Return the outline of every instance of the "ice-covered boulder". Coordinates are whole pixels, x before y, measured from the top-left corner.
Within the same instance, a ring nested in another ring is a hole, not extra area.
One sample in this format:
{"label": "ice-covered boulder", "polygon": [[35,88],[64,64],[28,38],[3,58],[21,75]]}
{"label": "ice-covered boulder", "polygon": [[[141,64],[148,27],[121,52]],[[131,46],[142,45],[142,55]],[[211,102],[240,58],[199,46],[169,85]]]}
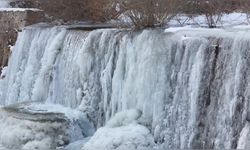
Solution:
{"label": "ice-covered boulder", "polygon": [[151,135],[149,130],[145,127],[136,123],[133,123],[128,125],[114,128],[107,127],[103,127],[97,130],[97,131],[91,139],[83,146],[82,150],[99,150],[97,149],[104,150],[112,150],[117,149],[121,150],[128,149],[132,149],[130,150],[137,149],[148,148],[153,147],[154,143],[153,136]]}
{"label": "ice-covered boulder", "polygon": [[105,127],[99,128],[91,139],[83,146],[82,150],[99,150],[97,149],[106,150],[110,150],[117,149],[121,150],[128,149],[137,149],[148,148],[153,147],[154,143],[154,141],[153,137],[150,133],[149,129],[144,126],[137,123],[137,120],[141,117],[142,113],[140,110],[134,109],[130,109],[132,110],[128,110],[117,113],[107,124]]}
{"label": "ice-covered boulder", "polygon": [[56,105],[43,104],[33,103],[21,103],[23,104],[14,105],[6,107],[0,109],[0,140],[0,144],[7,148],[14,149],[25,149],[23,150],[40,149],[42,150],[47,149],[55,149],[59,147],[62,147],[70,143],[80,139],[84,137],[92,135],[94,131],[94,127],[88,120],[86,116],[82,113],[76,110],[71,109]]}

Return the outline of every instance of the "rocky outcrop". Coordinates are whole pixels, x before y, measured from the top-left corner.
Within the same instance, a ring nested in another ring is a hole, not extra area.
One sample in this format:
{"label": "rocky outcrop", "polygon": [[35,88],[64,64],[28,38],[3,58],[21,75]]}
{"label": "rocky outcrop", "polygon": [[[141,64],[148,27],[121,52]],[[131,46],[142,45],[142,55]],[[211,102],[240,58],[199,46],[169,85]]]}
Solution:
{"label": "rocky outcrop", "polygon": [[43,11],[36,9],[31,9],[10,8],[6,9],[0,9],[0,66],[2,67],[6,65],[7,65],[8,58],[10,53],[10,46],[15,44],[13,43],[15,43],[18,31],[21,31],[23,27],[36,23],[44,21],[44,15]]}
{"label": "rocky outcrop", "polygon": [[43,10],[48,17],[47,19],[52,22],[55,21],[62,23],[71,23],[76,21],[80,21],[87,20],[91,18],[93,14],[90,14],[86,7],[87,7],[87,0],[13,0],[10,4],[11,7],[26,8],[37,8]]}

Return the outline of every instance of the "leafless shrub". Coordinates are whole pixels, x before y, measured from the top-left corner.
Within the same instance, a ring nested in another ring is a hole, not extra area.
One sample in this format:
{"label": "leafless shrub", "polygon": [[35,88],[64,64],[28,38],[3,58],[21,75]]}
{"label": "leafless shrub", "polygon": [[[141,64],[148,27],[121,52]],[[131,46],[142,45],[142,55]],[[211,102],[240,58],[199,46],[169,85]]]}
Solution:
{"label": "leafless shrub", "polygon": [[190,19],[181,20],[176,17],[176,14],[185,14],[191,18],[198,15],[204,15],[206,20],[209,27],[216,27],[219,22],[220,22],[222,15],[236,11],[240,11],[245,12],[250,14],[250,0],[11,0],[13,6],[24,7],[34,7],[39,8],[45,11],[50,20],[62,20],[66,22],[70,21],[74,21],[89,20],[100,22],[104,22],[108,20],[117,20],[120,22],[119,26],[131,25],[136,28],[142,28],[149,27],[160,26],[166,23],[174,17],[180,24],[186,24],[184,23]]}
{"label": "leafless shrub", "polygon": [[[189,15],[192,18],[197,15],[204,15],[207,25],[211,28],[216,27],[221,20],[221,17],[225,14],[231,13],[237,11],[242,11],[244,6],[243,1],[239,0],[186,0],[185,2],[183,1],[185,4],[183,8],[182,6],[182,12]],[[245,2],[248,1],[250,0],[245,0]]]}
{"label": "leafless shrub", "polygon": [[133,27],[140,29],[140,28],[151,27],[160,26],[169,21],[175,16],[178,11],[178,5],[177,5],[179,0],[114,0],[111,7],[116,8],[116,14],[114,18],[118,18],[119,20],[124,22],[127,23],[131,23]]}
{"label": "leafless shrub", "polygon": [[189,11],[194,15],[204,15],[205,17],[206,22],[209,27],[212,28],[217,26],[218,22],[220,22],[221,18],[224,13],[223,6],[223,0],[192,0],[194,1],[189,1]]}

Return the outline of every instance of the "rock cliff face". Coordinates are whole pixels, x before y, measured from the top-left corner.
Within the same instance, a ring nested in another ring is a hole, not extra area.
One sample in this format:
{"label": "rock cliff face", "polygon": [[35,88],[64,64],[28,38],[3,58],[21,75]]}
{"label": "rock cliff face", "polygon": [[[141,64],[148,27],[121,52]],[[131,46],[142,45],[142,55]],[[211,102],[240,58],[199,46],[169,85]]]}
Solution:
{"label": "rock cliff face", "polygon": [[7,65],[8,59],[10,53],[10,49],[9,46],[14,44],[15,43],[18,31],[21,31],[23,27],[36,23],[40,22],[44,20],[44,15],[43,11],[33,9],[7,8],[0,8],[0,66],[3,66]]}

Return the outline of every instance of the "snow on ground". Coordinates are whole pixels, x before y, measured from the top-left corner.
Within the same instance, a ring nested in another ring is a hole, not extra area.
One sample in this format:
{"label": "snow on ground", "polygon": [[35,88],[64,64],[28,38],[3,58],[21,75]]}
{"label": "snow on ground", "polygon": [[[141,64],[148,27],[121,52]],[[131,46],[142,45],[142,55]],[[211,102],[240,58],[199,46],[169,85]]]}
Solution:
{"label": "snow on ground", "polygon": [[163,31],[167,34],[174,34],[174,36],[180,39],[182,40],[180,41],[185,41],[190,38],[197,37],[211,37],[224,38],[228,37],[235,38],[235,35],[244,35],[249,32],[250,32],[250,25],[240,25],[230,26],[226,26],[222,28],[210,28],[193,26],[189,25],[190,26],[176,27],[178,26],[172,27],[167,28]]}
{"label": "snow on ground", "polygon": [[174,33],[181,31],[201,31],[210,32],[210,31],[214,32],[218,32],[218,30],[222,31],[222,29],[231,30],[249,30],[250,28],[250,20],[247,15],[248,14],[243,13],[239,13],[235,12],[236,13],[224,14],[221,18],[221,20],[216,23],[217,28],[212,28],[207,29],[208,26],[206,21],[205,16],[200,15],[190,18],[186,15],[179,15],[177,16],[169,22],[169,26],[170,27],[166,28],[165,32],[169,32]]}
{"label": "snow on ground", "polygon": [[[189,17],[186,15],[181,14],[179,15],[178,15],[173,19],[170,21],[169,25],[173,27],[174,26],[189,26],[191,25],[195,27],[207,27],[207,22],[204,15],[199,15],[191,17]],[[233,12],[235,13],[226,14],[222,15],[221,19],[215,24],[219,27],[225,27],[239,25],[248,25],[250,22],[248,17],[247,14],[243,13]],[[214,16],[215,21],[216,20],[218,16]]]}
{"label": "snow on ground", "polygon": [[239,13],[235,12],[235,13],[226,14],[222,16],[221,20],[218,24],[218,25],[223,26],[233,26],[238,25],[242,24],[241,25],[245,24],[245,25],[250,23],[247,14],[243,13]]}
{"label": "snow on ground", "polygon": [[8,0],[0,0],[0,8],[6,8],[10,7],[9,2]]}
{"label": "snow on ground", "polygon": [[171,33],[177,32],[183,30],[193,29],[192,28],[192,26],[185,26],[181,27],[170,27],[166,29],[165,28],[165,32],[173,32]]}
{"label": "snow on ground", "polygon": [[231,28],[236,29],[245,29],[249,30],[250,29],[250,25],[236,25]]}
{"label": "snow on ground", "polygon": [[29,11],[27,10],[32,11],[42,11],[40,9],[32,8],[1,8],[0,6],[0,11]]}

